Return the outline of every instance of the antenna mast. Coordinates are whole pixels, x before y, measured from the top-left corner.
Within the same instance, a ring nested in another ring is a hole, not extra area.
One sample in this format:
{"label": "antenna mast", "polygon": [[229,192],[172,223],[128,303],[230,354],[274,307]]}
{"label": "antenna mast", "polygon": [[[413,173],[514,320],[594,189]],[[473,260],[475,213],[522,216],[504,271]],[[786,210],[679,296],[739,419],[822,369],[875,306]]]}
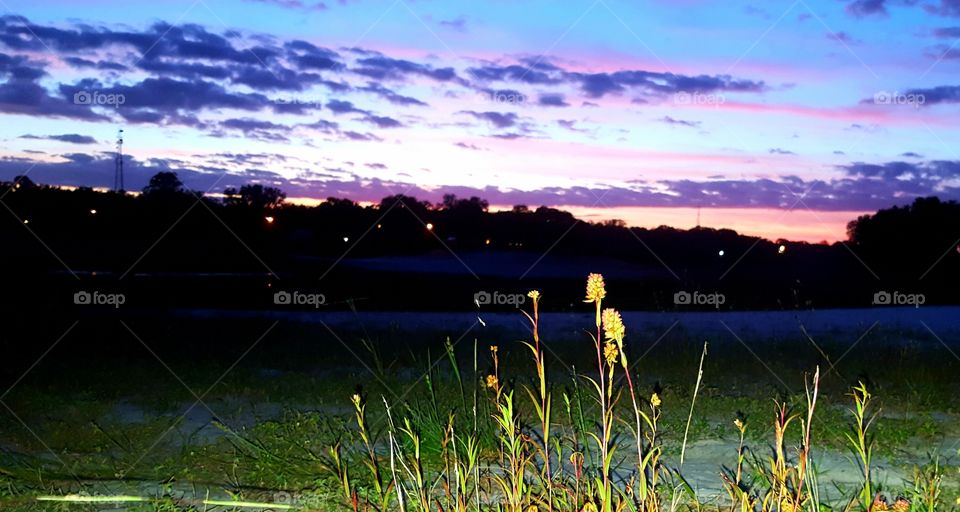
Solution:
{"label": "antenna mast", "polygon": [[123,151],[122,147],[124,142],[123,137],[124,129],[119,129],[116,144],[115,171],[114,190],[122,193],[125,191],[123,169]]}

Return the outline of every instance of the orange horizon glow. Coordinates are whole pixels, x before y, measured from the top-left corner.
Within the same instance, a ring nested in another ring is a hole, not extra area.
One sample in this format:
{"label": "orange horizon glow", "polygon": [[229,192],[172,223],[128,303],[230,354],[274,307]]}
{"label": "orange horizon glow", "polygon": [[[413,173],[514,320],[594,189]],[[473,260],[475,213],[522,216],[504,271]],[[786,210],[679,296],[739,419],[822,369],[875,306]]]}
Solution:
{"label": "orange horizon glow", "polygon": [[[847,224],[862,215],[875,213],[871,211],[817,211],[801,208],[790,210],[770,208],[702,208],[699,212],[700,226],[715,229],[731,229],[742,235],[756,236],[772,241],[781,239],[798,242],[816,243],[845,241]],[[567,211],[582,221],[599,222],[616,219],[623,220],[628,226],[652,229],[662,225],[685,230],[697,227],[698,209],[694,207],[588,207],[572,205],[555,205],[556,209]],[[327,202],[322,199],[303,197],[287,198],[285,202],[296,205],[312,207]],[[490,212],[510,211],[513,205],[490,205]],[[359,205],[366,207],[376,203],[362,200]]]}
{"label": "orange horizon glow", "polygon": [[[800,208],[790,210],[770,208],[702,208],[699,213],[701,227],[733,230],[742,235],[757,236],[772,241],[780,239],[792,241],[813,243],[845,241],[847,224],[861,215],[875,213],[871,211],[817,211]],[[679,229],[690,229],[697,226],[698,210],[694,207],[617,207],[609,208],[570,206],[557,206],[556,208],[568,211],[580,220],[596,222],[620,218],[630,227],[652,228],[667,226]]]}

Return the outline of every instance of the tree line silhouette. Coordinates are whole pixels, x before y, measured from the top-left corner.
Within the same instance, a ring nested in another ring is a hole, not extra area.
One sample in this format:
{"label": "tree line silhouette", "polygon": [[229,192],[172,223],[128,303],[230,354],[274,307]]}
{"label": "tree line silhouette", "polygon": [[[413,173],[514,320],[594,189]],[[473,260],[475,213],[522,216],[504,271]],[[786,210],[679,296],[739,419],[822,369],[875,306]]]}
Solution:
{"label": "tree line silhouette", "polygon": [[[518,205],[507,211],[492,211],[482,198],[447,195],[437,204],[401,194],[385,197],[376,204],[363,205],[336,197],[311,207],[286,203],[283,190],[254,183],[213,196],[187,189],[174,172],[158,172],[139,194],[99,192],[89,188],[66,189],[35,184],[27,176],[0,183],[0,199],[9,212],[0,216],[1,264],[16,271],[12,279],[26,283],[89,276],[137,281],[160,275],[177,276],[222,275],[221,287],[244,276],[288,282],[316,283],[321,277],[328,288],[344,287],[344,295],[376,296],[383,286],[410,286],[414,300],[432,308],[428,294],[416,283],[435,282],[448,288],[535,287],[579,279],[594,265],[617,263],[630,270],[621,279],[636,292],[624,299],[637,307],[667,308],[676,289],[725,291],[735,297],[732,307],[795,308],[864,304],[863,298],[879,290],[919,290],[929,295],[928,302],[955,302],[960,232],[960,204],[929,196],[850,221],[847,241],[830,244],[764,240],[727,229],[698,228],[682,230],[664,226],[652,229],[625,226],[622,221],[586,222],[555,208]],[[390,265],[351,266],[356,259],[414,257],[480,260],[514,254],[524,263],[515,275],[476,275],[465,262],[459,275],[437,275],[426,262],[424,269],[391,270]],[[531,273],[529,278],[520,275],[528,262],[544,268],[561,260],[584,266],[566,275]]]}

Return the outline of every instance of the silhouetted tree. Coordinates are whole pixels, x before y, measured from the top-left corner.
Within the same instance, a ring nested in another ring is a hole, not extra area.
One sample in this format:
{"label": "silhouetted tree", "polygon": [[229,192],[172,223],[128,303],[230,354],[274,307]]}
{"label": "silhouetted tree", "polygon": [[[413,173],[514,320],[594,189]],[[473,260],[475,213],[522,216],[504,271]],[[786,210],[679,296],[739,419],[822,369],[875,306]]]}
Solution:
{"label": "silhouetted tree", "polygon": [[147,186],[143,190],[143,195],[150,196],[179,194],[184,192],[183,184],[180,180],[175,172],[161,171],[154,175],[150,180]]}
{"label": "silhouetted tree", "polygon": [[319,206],[324,206],[330,208],[357,208],[360,206],[354,201],[349,199],[332,197],[328,197],[325,203],[323,203]]}
{"label": "silhouetted tree", "polygon": [[423,201],[419,200],[414,197],[401,194],[396,194],[382,199],[379,204],[379,209],[384,210],[391,208],[397,210],[408,209],[421,218],[431,209],[431,204],[427,201]]}
{"label": "silhouetted tree", "polygon": [[224,191],[225,198],[224,203],[229,206],[245,206],[252,209],[259,210],[269,209],[279,207],[286,198],[286,194],[277,188],[271,187],[265,187],[259,184],[242,185],[239,192],[233,188],[229,188]]}
{"label": "silhouetted tree", "polygon": [[19,189],[29,189],[36,188],[36,184],[28,177],[24,175],[19,175],[14,177],[13,184],[14,188]]}
{"label": "silhouetted tree", "polygon": [[489,204],[487,201],[475,196],[473,196],[468,199],[458,199],[455,194],[444,194],[440,207],[446,210],[453,211],[460,214],[481,214],[489,209]]}

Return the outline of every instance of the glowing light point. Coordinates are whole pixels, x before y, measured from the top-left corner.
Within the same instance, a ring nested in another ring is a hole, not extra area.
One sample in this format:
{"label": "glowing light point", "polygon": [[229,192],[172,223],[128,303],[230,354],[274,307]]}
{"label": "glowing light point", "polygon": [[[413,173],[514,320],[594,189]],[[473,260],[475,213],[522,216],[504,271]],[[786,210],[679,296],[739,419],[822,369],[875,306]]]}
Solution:
{"label": "glowing light point", "polygon": [[24,219],[23,223],[25,224],[29,224],[29,219]]}
{"label": "glowing light point", "polygon": [[780,254],[784,254],[786,250],[786,246],[784,245],[780,245],[778,249],[778,253]]}
{"label": "glowing light point", "polygon": [[426,225],[426,229],[429,231],[433,231],[434,227],[433,223],[427,223]]}
{"label": "glowing light point", "polygon": [[489,245],[491,244],[491,240],[490,239],[486,239],[485,241],[485,245]]}
{"label": "glowing light point", "polygon": [[381,229],[382,228],[382,224],[377,224],[377,229]]}
{"label": "glowing light point", "polygon": [[95,209],[91,209],[90,212],[91,215],[95,215],[97,214],[97,210]]}
{"label": "glowing light point", "polygon": [[274,223],[275,219],[275,218],[271,216],[267,216],[263,219],[269,224],[270,224]]}
{"label": "glowing light point", "polygon": [[349,242],[349,237],[345,236],[343,238],[343,242],[345,243]]}
{"label": "glowing light point", "polygon": [[725,255],[725,251],[724,250],[720,250],[718,253],[719,256],[722,257]]}

